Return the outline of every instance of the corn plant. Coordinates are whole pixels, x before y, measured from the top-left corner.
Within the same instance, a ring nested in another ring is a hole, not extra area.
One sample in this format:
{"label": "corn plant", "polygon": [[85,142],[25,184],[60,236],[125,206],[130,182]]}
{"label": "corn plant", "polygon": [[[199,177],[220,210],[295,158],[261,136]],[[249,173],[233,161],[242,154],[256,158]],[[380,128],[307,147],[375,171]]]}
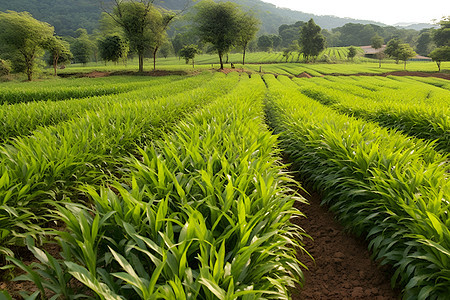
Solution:
{"label": "corn plant", "polygon": [[323,194],[323,202],[328,204],[343,223],[357,233],[366,237],[375,259],[380,259],[382,263],[392,265],[396,270],[391,283],[402,285],[405,299],[447,299],[450,292],[450,220],[448,214],[450,194],[448,179],[448,156],[437,152],[427,143],[381,128],[374,124],[339,114],[300,93],[297,89],[290,88],[270,76],[264,76],[270,92],[267,102],[267,111],[270,124],[281,134],[282,146],[294,162],[295,167],[304,179]]}
{"label": "corn plant", "polygon": [[60,261],[60,266],[103,299],[289,299],[288,288],[303,277],[295,253],[301,231],[289,222],[291,217],[301,215],[293,206],[294,200],[300,200],[291,189],[294,183],[282,169],[277,157],[277,139],[264,125],[262,100],[266,90],[260,77],[250,78],[242,78],[239,86],[227,95],[180,123],[174,131],[140,149],[138,157],[130,157],[127,167],[129,174],[122,178],[124,182],[115,182],[104,188],[87,186],[83,189],[92,198],[95,208],[91,213],[80,205],[69,204],[58,211],[69,231],[59,234],[60,243],[73,254],[71,260]]}
{"label": "corn plant", "polygon": [[[411,100],[402,99],[397,90],[384,91],[384,94],[379,91],[371,93],[361,92],[357,94],[350,93],[336,89],[336,85],[314,86],[308,85],[300,88],[303,94],[333,108],[335,110],[342,113],[366,120],[376,122],[380,125],[389,128],[397,130],[412,136],[432,141],[435,141],[436,148],[448,152],[450,149],[450,107],[445,99],[449,99],[450,93],[447,91],[442,91],[433,96],[429,96],[434,90],[421,89],[422,95],[418,95],[414,90],[407,90],[405,91],[415,97]],[[347,78],[344,85],[354,90],[354,84],[350,85]],[[392,101],[397,98],[399,101]],[[368,85],[365,81],[363,85]]]}
{"label": "corn plant", "polygon": [[[109,176],[120,173],[120,158],[133,151],[138,145],[158,136],[163,132],[171,129],[172,125],[184,115],[203,104],[213,100],[231,88],[237,83],[239,76],[218,74],[215,78],[196,89],[170,96],[154,99],[151,94],[146,98],[138,98],[133,101],[127,99],[124,104],[119,101],[113,105],[94,112],[87,112],[84,117],[38,130],[32,136],[15,139],[11,144],[0,147],[0,170],[1,178],[8,178],[0,188],[1,205],[29,211],[35,215],[42,216],[46,214],[50,199],[67,201],[67,198],[76,198],[80,196],[78,188],[82,183],[100,184]],[[1,223],[10,223],[14,220],[7,217]],[[8,243],[9,236],[4,237],[4,243]],[[30,218],[25,224],[32,223]]]}
{"label": "corn plant", "polygon": [[47,101],[20,103],[13,105],[5,105],[0,107],[0,141],[5,141],[11,138],[29,134],[39,126],[44,126],[55,125],[61,122],[82,116],[87,111],[94,111],[112,105],[117,102],[124,103],[128,100],[133,101],[138,98],[156,98],[189,90],[197,87],[210,78],[210,73],[203,73],[201,75],[181,80],[181,77],[170,76],[166,78],[160,78],[149,80],[139,83],[143,86],[136,91],[133,91],[121,94],[120,97],[114,95],[91,97],[80,99],[73,99],[58,101]]}

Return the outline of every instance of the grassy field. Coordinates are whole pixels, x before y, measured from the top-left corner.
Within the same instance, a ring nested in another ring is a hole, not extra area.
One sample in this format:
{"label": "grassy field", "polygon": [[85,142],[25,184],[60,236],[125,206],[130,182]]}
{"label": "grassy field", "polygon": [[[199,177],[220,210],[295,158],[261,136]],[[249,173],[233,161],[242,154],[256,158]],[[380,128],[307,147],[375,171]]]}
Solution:
{"label": "grassy field", "polygon": [[[329,48],[318,57],[318,63],[304,63],[302,56],[298,62],[296,53],[286,62],[281,52],[265,53],[267,52],[251,52],[246,54],[246,65],[242,67],[242,54],[238,53],[229,54],[228,61],[225,65],[226,68],[230,68],[230,63],[234,64],[236,68],[242,68],[247,71],[254,72],[259,72],[260,68],[264,72],[277,74],[296,75],[306,72],[313,76],[319,76],[327,74],[344,74],[373,73],[375,74],[398,71],[403,71],[404,67],[402,63],[397,64],[392,60],[383,60],[381,69],[376,60],[361,57],[361,54],[351,61],[346,58],[347,48]],[[201,54],[196,57],[194,69],[191,63],[186,64],[184,60],[175,57],[161,58],[157,58],[157,69],[171,71],[182,70],[188,72],[195,70],[215,69],[219,69],[219,60],[217,54]],[[137,60],[128,60],[127,65],[121,64],[105,63],[89,63],[84,66],[80,65],[69,65],[65,70],[59,70],[60,74],[69,73],[89,73],[93,70],[102,71],[137,71]],[[406,71],[437,72],[438,68],[434,62],[430,62],[408,61]],[[144,67],[147,72],[153,70],[153,59],[146,59]],[[443,73],[450,73],[450,62],[443,62],[441,68]],[[325,54],[328,58],[329,63],[323,62]]]}

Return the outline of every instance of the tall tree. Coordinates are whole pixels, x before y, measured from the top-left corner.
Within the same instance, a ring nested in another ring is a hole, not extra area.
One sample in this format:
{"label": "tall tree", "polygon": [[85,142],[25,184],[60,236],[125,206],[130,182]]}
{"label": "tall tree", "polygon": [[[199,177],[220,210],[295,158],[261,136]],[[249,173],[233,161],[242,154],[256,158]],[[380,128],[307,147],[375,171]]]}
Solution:
{"label": "tall tree", "polygon": [[445,47],[441,47],[437,48],[430,53],[429,55],[432,59],[432,60],[436,62],[439,72],[441,69],[441,62],[444,61],[450,61],[450,46],[443,46]]}
{"label": "tall tree", "polygon": [[110,35],[98,41],[99,46],[99,50],[101,59],[105,61],[109,61],[118,62],[120,58],[125,58],[128,53],[129,49],[127,42],[122,38],[118,35]]}
{"label": "tall tree", "polygon": [[400,60],[399,53],[399,49],[401,42],[401,40],[394,38],[389,41],[384,52],[389,56],[395,59],[397,64],[398,64],[399,60]]}
{"label": "tall tree", "polygon": [[404,61],[404,70],[406,70],[406,66],[407,60],[416,56],[417,54],[412,48],[409,44],[405,43],[401,44],[400,43],[398,50],[398,56],[400,60]]}
{"label": "tall tree", "polygon": [[43,53],[42,46],[45,40],[53,36],[54,28],[48,24],[35,19],[27,12],[20,12],[8,11],[6,12],[0,12],[0,53],[6,58],[10,59],[15,70],[20,71],[24,71],[27,75],[28,80],[31,82],[36,58]]}
{"label": "tall tree", "polygon": [[431,51],[432,46],[433,42],[431,31],[426,31],[422,33],[421,33],[418,38],[417,41],[416,50],[418,54],[425,56],[427,56]]}
{"label": "tall tree", "polygon": [[[384,43],[384,39],[380,36],[377,34],[371,38],[371,47],[375,49],[376,50],[381,49]],[[381,68],[381,61],[383,57],[383,54],[380,52],[382,51],[378,51],[377,50],[376,55],[379,60],[379,68]]]}
{"label": "tall tree", "polygon": [[236,44],[238,36],[236,33],[239,32],[239,11],[236,4],[229,2],[220,2],[216,3],[211,0],[206,0],[201,2],[196,6],[197,10],[195,18],[196,28],[201,40],[212,44],[219,57],[220,64],[220,68],[223,69],[223,58],[224,54],[228,53],[232,47]]}
{"label": "tall tree", "polygon": [[313,59],[319,55],[321,51],[325,50],[325,37],[321,34],[321,30],[320,26],[316,25],[312,18],[300,29],[300,37],[299,42],[301,49],[301,51],[305,57],[307,62],[310,58],[314,58]]}
{"label": "tall tree", "polygon": [[240,12],[237,19],[238,23],[239,33],[238,31],[237,45],[243,49],[243,55],[242,64],[245,65],[245,57],[248,44],[255,36],[259,29],[260,21],[252,14],[245,12]]}
{"label": "tall tree", "polygon": [[53,66],[54,70],[54,75],[57,76],[57,66],[61,64],[65,64],[69,63],[73,56],[69,49],[70,47],[68,43],[54,36],[51,36],[44,41],[43,46],[50,54],[48,63]]}
{"label": "tall tree", "polygon": [[434,41],[438,47],[450,46],[450,16],[446,16],[448,17],[443,17],[439,23],[440,24],[440,28],[435,30],[434,35],[433,37]]}
{"label": "tall tree", "polygon": [[271,35],[263,35],[259,37],[257,41],[258,48],[262,51],[269,52],[272,50],[273,46],[273,41],[270,36]]}
{"label": "tall tree", "polygon": [[143,72],[144,58],[145,51],[150,48],[155,56],[158,49],[164,41],[163,36],[165,35],[165,31],[169,23],[173,19],[173,15],[167,16],[163,16],[159,10],[153,5],[153,0],[142,0],[138,1],[132,0],[128,1],[120,0],[114,0],[115,4],[113,11],[110,15],[115,22],[120,26],[129,42],[130,48],[138,54],[139,62],[139,72]]}
{"label": "tall tree", "polygon": [[167,28],[171,21],[175,18],[175,14],[165,10],[161,9],[155,9],[151,10],[150,15],[152,21],[150,24],[151,37],[150,38],[151,42],[150,46],[152,50],[153,60],[153,69],[156,70],[156,57],[157,53],[160,48],[167,40],[167,36],[166,32]]}

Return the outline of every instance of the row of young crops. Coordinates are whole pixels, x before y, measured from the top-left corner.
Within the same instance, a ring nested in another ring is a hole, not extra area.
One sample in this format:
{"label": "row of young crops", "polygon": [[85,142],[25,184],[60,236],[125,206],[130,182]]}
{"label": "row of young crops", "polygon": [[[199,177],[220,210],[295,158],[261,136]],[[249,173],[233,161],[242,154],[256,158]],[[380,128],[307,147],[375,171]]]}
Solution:
{"label": "row of young crops", "polygon": [[[302,199],[294,192],[298,185],[284,170],[279,158],[281,149],[288,155],[302,180],[322,194],[324,200],[349,229],[367,238],[375,257],[396,270],[392,281],[402,287],[406,299],[445,299],[450,291],[450,238],[448,166],[449,94],[444,81],[429,79],[364,77],[292,79],[284,76],[223,74],[204,73],[190,78],[152,78],[117,95],[2,105],[4,130],[27,111],[36,110],[35,116],[25,121],[29,126],[5,136],[0,151],[0,240],[3,258],[27,272],[19,278],[34,281],[38,288],[34,296],[77,298],[97,295],[101,299],[286,299],[295,282],[302,282],[302,263],[296,259],[296,250],[308,251],[301,246],[303,231],[290,223],[290,218],[302,216],[292,205]],[[31,267],[12,257],[13,246],[25,243],[40,262]],[[40,236],[52,236],[60,245],[61,254],[55,257],[41,249],[38,242]],[[45,228],[56,221],[64,226],[62,231]]]}

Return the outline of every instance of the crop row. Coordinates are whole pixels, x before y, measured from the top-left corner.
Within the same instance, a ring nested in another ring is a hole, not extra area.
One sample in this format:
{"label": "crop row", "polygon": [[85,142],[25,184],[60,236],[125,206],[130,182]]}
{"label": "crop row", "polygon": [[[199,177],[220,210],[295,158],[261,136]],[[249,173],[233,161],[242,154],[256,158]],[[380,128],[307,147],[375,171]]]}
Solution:
{"label": "crop row", "polygon": [[[163,134],[160,140],[155,140],[140,150],[139,159],[131,158],[126,167],[129,171],[122,180],[110,183],[111,188],[84,187],[94,203],[94,210],[82,205],[68,204],[57,212],[66,224],[68,232],[57,232],[65,260],[58,260],[37,248],[29,240],[29,247],[40,261],[35,272],[16,259],[10,259],[29,273],[21,279],[34,280],[42,294],[48,289],[59,297],[72,298],[85,296],[93,292],[102,299],[288,299],[288,288],[302,277],[296,255],[298,229],[288,221],[299,213],[292,205],[297,198],[290,188],[292,181],[283,171],[278,161],[277,138],[264,126],[263,99],[267,90],[259,76],[242,79],[237,88],[184,121],[169,134]],[[73,277],[85,285],[69,289]]]}
{"label": "crop row", "polygon": [[115,84],[108,83],[105,81],[97,81],[93,78],[91,82],[85,81],[79,82],[75,80],[69,83],[67,79],[63,81],[67,84],[63,85],[48,86],[46,85],[40,86],[34,83],[29,83],[29,86],[17,85],[11,87],[1,88],[0,99],[0,105],[11,104],[35,101],[53,101],[76,98],[99,96],[111,94],[117,94],[130,91],[151,85],[155,82],[162,82],[160,81],[170,82],[183,77],[167,78],[154,78],[149,80],[148,77],[123,77],[122,81],[118,79],[112,80],[118,82]]}
{"label": "crop row", "polygon": [[78,187],[84,183],[99,184],[107,177],[118,172],[117,167],[120,163],[120,159],[145,141],[157,137],[164,131],[170,129],[174,122],[201,105],[209,102],[233,88],[239,79],[238,75],[225,77],[218,74],[214,79],[207,82],[201,87],[174,95],[153,99],[152,94],[145,98],[126,99],[123,103],[119,101],[105,108],[84,114],[81,118],[40,129],[29,137],[20,137],[13,140],[11,144],[0,146],[0,223],[0,247],[15,242],[11,235],[12,231],[21,231],[20,226],[30,231],[32,223],[37,223],[36,219],[41,218],[47,213],[47,199],[66,200],[79,196]]}
{"label": "crop row", "polygon": [[127,100],[134,101],[134,99],[143,98],[147,99],[161,97],[195,88],[211,78],[209,73],[205,73],[201,75],[181,80],[178,77],[172,76],[162,79],[156,79],[148,80],[142,88],[135,91],[124,93],[120,96],[114,95],[100,96],[77,99],[73,99],[58,101],[45,101],[22,103],[0,106],[0,141],[5,141],[10,138],[29,134],[39,126],[44,126],[55,125],[61,122],[82,116],[87,111],[94,111],[112,105],[117,102],[125,103]]}
{"label": "crop row", "polygon": [[378,123],[382,126],[398,130],[409,135],[435,142],[438,149],[449,152],[450,148],[450,107],[449,103],[450,95],[449,91],[419,83],[414,84],[410,83],[413,87],[406,88],[402,83],[397,83],[398,89],[383,86],[381,80],[379,85],[374,84],[374,79],[369,82],[355,80],[351,78],[330,81],[317,79],[314,84],[306,80],[296,80],[300,87],[302,93],[342,113]]}
{"label": "crop row", "polygon": [[450,194],[450,186],[448,182],[448,161],[425,143],[379,127],[373,124],[339,114],[300,93],[295,87],[280,82],[270,76],[264,76],[265,80],[269,87],[270,96],[267,102],[267,112],[271,124],[280,135],[282,146],[294,162],[295,167],[306,181],[323,194],[323,202],[328,204],[337,214],[340,220],[355,232],[364,235],[369,241],[376,258],[381,260],[383,264],[391,264],[396,270],[391,282],[401,284],[404,288],[404,299],[445,299],[448,295],[450,283],[450,219],[448,214]]}

